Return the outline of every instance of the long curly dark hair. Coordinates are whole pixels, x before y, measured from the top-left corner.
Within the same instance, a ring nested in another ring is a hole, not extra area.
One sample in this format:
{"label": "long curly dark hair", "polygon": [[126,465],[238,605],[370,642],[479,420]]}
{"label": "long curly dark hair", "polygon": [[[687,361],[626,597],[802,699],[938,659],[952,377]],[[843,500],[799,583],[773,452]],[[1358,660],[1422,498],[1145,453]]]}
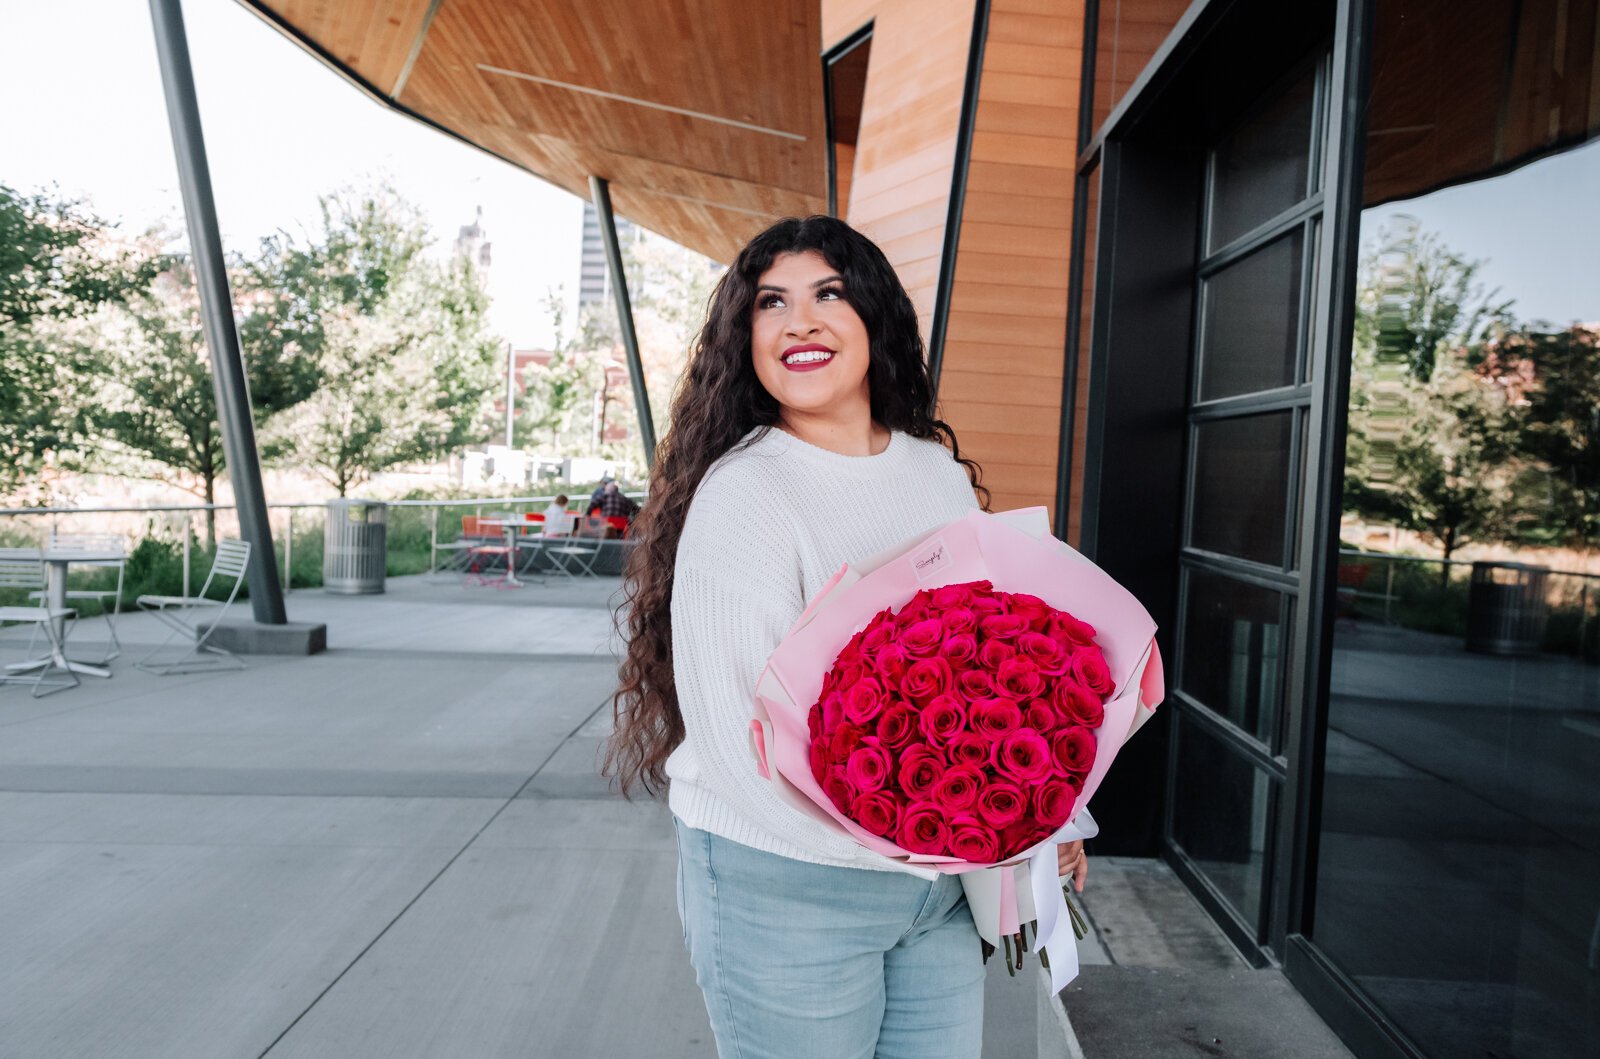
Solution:
{"label": "long curly dark hair", "polygon": [[961,456],[953,430],[938,417],[914,306],[889,262],[874,243],[839,219],[819,215],[781,220],[752,239],[715,285],[705,321],[672,401],[670,430],[658,443],[647,503],[632,528],[635,543],[624,570],[625,598],[617,614],[628,646],[613,701],[614,731],[605,748],[602,772],[617,781],[625,797],[637,786],[654,797],[666,791],[665,761],[686,735],[674,684],[670,611],[676,552],[689,505],[708,468],[754,429],[774,427],[779,421],[779,405],[758,380],[752,358],[752,318],[758,281],[780,254],[817,251],[843,279],[843,295],[864,323],[870,341],[868,377],[872,418],[883,427],[945,444],[964,467],[985,509],[989,500],[977,463]]}

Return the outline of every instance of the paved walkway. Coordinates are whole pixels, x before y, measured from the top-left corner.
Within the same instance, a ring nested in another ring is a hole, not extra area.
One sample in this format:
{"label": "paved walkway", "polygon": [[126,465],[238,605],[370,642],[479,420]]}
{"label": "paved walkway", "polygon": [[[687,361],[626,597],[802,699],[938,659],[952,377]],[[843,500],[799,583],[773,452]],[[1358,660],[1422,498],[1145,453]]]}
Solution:
{"label": "paved walkway", "polygon": [[[290,618],[328,622],[330,651],[314,658],[251,658],[248,672],[156,678],[131,665],[158,630],[136,615],[120,625],[127,648],[112,677],[36,701],[20,686],[0,687],[0,1057],[189,1057],[708,1057],[714,1053],[674,911],[672,831],[664,809],[611,796],[594,771],[615,674],[609,602],[616,581],[536,585],[514,591],[462,588],[454,579],[395,578],[384,597],[334,597],[304,590],[290,596]],[[1041,1054],[1035,992],[993,965],[984,1054],[993,1059]],[[85,654],[100,630],[87,621],[77,636]],[[7,661],[23,646],[10,633],[0,640]]]}

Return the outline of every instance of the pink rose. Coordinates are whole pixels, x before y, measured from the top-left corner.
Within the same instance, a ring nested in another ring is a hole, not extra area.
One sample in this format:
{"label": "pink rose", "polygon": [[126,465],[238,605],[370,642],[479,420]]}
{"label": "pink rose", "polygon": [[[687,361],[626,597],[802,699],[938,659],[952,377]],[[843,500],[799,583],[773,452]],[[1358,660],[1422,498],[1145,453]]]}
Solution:
{"label": "pink rose", "polygon": [[935,653],[942,642],[944,635],[943,623],[938,619],[928,618],[916,622],[903,630],[900,635],[899,642],[913,657],[926,657]]}
{"label": "pink rose", "polygon": [[1057,611],[1050,616],[1045,632],[1066,646],[1077,645],[1084,645],[1092,643],[1096,634],[1094,627],[1063,611]]}
{"label": "pink rose", "polygon": [[947,611],[953,608],[963,607],[970,602],[973,597],[973,592],[970,586],[966,584],[952,584],[933,590],[931,600],[933,607],[942,611]]}
{"label": "pink rose", "polygon": [[896,836],[896,843],[909,852],[930,855],[942,854],[946,852],[949,836],[949,829],[943,814],[935,804],[927,801],[918,801],[913,803],[902,812]]}
{"label": "pink rose", "polygon": [[1103,699],[1111,694],[1115,686],[1102,652],[1096,647],[1091,647],[1076,652],[1072,657],[1071,670],[1081,683]]}
{"label": "pink rose", "polygon": [[996,671],[1001,663],[1015,656],[1016,650],[1012,645],[1000,640],[989,640],[980,647],[977,658],[980,665],[991,672]]}
{"label": "pink rose", "polygon": [[900,789],[911,799],[924,799],[931,796],[931,790],[945,770],[945,762],[936,752],[924,746],[918,745],[907,748],[900,756],[898,776]]}
{"label": "pink rose", "polygon": [[961,667],[972,661],[977,652],[977,640],[970,632],[951,632],[942,642],[939,649],[939,655],[949,662],[952,667]]}
{"label": "pink rose", "polygon": [[1024,724],[1042,733],[1046,733],[1057,727],[1059,722],[1054,708],[1044,699],[1034,698],[1022,703]]}
{"label": "pink rose", "polygon": [[905,695],[919,705],[924,705],[929,700],[950,690],[954,678],[950,663],[942,657],[919,659],[910,665],[906,672],[901,686]]}
{"label": "pink rose", "polygon": [[876,733],[882,745],[892,750],[898,750],[910,742],[916,730],[918,718],[914,710],[908,705],[902,702],[894,701],[877,718]]}
{"label": "pink rose", "polygon": [[904,647],[897,643],[889,643],[880,648],[873,656],[872,662],[873,668],[879,679],[891,685],[897,684],[903,677],[911,661],[911,657]]}
{"label": "pink rose", "polygon": [[937,695],[922,709],[919,722],[922,733],[929,742],[937,745],[942,744],[965,727],[967,718],[965,704],[956,696],[949,694]]}
{"label": "pink rose", "polygon": [[1005,780],[995,780],[986,785],[977,802],[977,812],[984,822],[996,830],[1005,828],[1021,819],[1028,810],[1028,799],[1019,786]]}
{"label": "pink rose", "polygon": [[940,613],[940,619],[947,633],[952,634],[970,634],[976,631],[977,625],[977,615],[968,607],[963,605],[950,608]]}
{"label": "pink rose", "polygon": [[949,739],[945,746],[945,752],[951,764],[966,764],[981,768],[989,765],[992,755],[990,742],[982,736],[972,732],[960,732]]}
{"label": "pink rose", "polygon": [[1038,732],[1030,728],[1023,727],[1011,732],[1005,736],[999,745],[996,764],[998,770],[1023,784],[1033,783],[1045,777],[1049,772],[1053,762],[1050,746]]}
{"label": "pink rose", "polygon": [[1095,736],[1087,727],[1073,726],[1060,731],[1052,737],[1051,746],[1053,760],[1062,773],[1073,776],[1082,776],[1092,768],[1097,749]]}
{"label": "pink rose", "polygon": [[882,685],[876,678],[866,677],[856,682],[844,691],[846,718],[853,723],[864,726],[873,722],[884,707],[884,698]]}
{"label": "pink rose", "polygon": [[984,782],[983,774],[975,767],[968,765],[954,765],[947,769],[933,787],[932,796],[934,801],[946,814],[970,808],[976,801]]}
{"label": "pink rose", "polygon": [[840,811],[848,815],[857,796],[857,791],[847,778],[844,767],[839,766],[830,767],[821,780],[822,789],[833,805]]}
{"label": "pink rose", "polygon": [[968,713],[972,730],[991,741],[996,741],[1020,727],[1022,719],[1021,711],[1016,701],[1006,698],[992,697],[976,700],[970,705]]}
{"label": "pink rose", "polygon": [[956,689],[963,698],[970,701],[980,698],[992,697],[995,693],[992,677],[987,673],[980,670],[963,670],[956,677]]}
{"label": "pink rose", "polygon": [[1029,628],[1035,631],[1043,630],[1054,610],[1039,597],[1023,593],[1011,593],[1008,607],[1009,613],[1022,618],[1027,622]]}
{"label": "pink rose", "polygon": [[981,618],[979,626],[984,636],[1000,640],[1012,640],[1029,630],[1027,620],[1019,615],[1011,614],[1000,614]]}
{"label": "pink rose", "polygon": [[1052,675],[1059,675],[1066,670],[1069,660],[1068,652],[1056,639],[1040,633],[1031,631],[1021,635],[1017,641],[1021,654],[1034,662],[1042,672]]}
{"label": "pink rose", "polygon": [[1077,792],[1072,786],[1058,780],[1050,780],[1039,786],[1033,791],[1034,818],[1052,833],[1068,821],[1076,804]]}
{"label": "pink rose", "polygon": [[893,795],[883,791],[861,793],[851,806],[851,817],[869,832],[881,836],[893,835],[899,821],[900,807]]}
{"label": "pink rose", "polygon": [[842,762],[850,756],[866,734],[864,729],[845,720],[829,735],[829,755],[832,760]]}
{"label": "pink rose", "polygon": [[996,671],[994,680],[997,687],[1004,693],[1014,698],[1021,699],[1036,697],[1043,689],[1044,683],[1037,666],[1034,662],[1026,658],[1013,657],[1002,662]]}
{"label": "pink rose", "polygon": [[1104,708],[1100,698],[1087,688],[1071,679],[1064,678],[1056,684],[1053,695],[1053,702],[1058,714],[1065,723],[1098,729],[1104,718]]}
{"label": "pink rose", "polygon": [[863,744],[857,747],[850,755],[845,764],[845,776],[859,791],[865,793],[882,788],[889,774],[890,762],[888,754],[879,746]]}
{"label": "pink rose", "polygon": [[949,842],[950,853],[959,859],[978,864],[988,864],[999,860],[999,840],[995,831],[974,817],[964,815],[952,821]]}

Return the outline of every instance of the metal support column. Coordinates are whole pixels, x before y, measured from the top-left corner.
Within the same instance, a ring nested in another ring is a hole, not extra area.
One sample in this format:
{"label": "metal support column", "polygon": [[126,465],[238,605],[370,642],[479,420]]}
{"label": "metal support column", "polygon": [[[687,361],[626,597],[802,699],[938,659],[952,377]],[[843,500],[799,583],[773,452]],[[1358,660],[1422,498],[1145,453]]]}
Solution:
{"label": "metal support column", "polygon": [[179,0],[149,0],[202,312],[203,328],[212,360],[214,386],[229,478],[233,486],[243,539],[253,546],[247,573],[250,599],[256,622],[280,626],[287,621],[258,459],[246,375],[243,366],[212,193],[185,32]]}
{"label": "metal support column", "polygon": [[647,468],[653,468],[656,443],[653,421],[633,319],[608,184],[605,179],[590,175],[591,192],[598,219],[613,291],[616,302],[622,339],[625,350]]}

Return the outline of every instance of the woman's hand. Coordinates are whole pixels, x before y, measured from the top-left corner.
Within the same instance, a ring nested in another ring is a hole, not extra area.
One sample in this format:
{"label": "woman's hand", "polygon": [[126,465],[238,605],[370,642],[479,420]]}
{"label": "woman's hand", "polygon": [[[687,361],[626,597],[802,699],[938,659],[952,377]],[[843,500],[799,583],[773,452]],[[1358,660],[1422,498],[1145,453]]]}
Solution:
{"label": "woman's hand", "polygon": [[1083,849],[1084,845],[1082,839],[1058,845],[1058,877],[1070,877],[1074,889],[1078,892],[1082,893],[1088,869],[1088,861]]}

